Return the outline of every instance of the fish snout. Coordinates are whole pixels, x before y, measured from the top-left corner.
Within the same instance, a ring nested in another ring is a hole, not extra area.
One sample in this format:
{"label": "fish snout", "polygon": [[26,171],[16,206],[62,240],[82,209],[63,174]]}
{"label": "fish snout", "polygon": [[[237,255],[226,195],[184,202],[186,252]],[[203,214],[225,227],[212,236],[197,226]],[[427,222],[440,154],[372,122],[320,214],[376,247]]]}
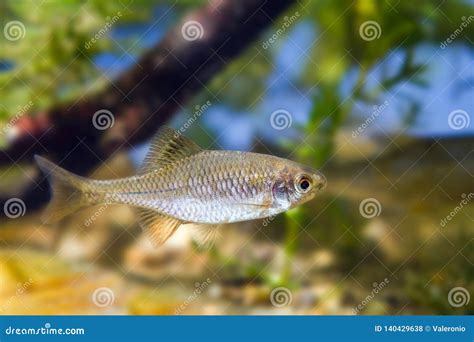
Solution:
{"label": "fish snout", "polygon": [[325,176],[321,173],[319,172],[315,172],[313,175],[313,176],[315,187],[318,192],[323,192],[327,185],[327,180]]}

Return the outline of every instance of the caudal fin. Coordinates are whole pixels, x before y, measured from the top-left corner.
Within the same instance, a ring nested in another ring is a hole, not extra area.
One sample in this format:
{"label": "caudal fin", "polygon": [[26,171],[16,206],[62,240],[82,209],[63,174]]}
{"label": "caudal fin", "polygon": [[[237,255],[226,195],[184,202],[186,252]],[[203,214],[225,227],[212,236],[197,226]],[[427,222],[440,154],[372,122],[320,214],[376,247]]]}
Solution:
{"label": "caudal fin", "polygon": [[52,198],[48,206],[42,216],[42,221],[46,223],[56,222],[69,215],[81,208],[90,205],[84,197],[83,194],[86,184],[86,180],[65,170],[51,162],[40,156],[36,155],[35,159],[38,165],[45,175],[49,178],[52,195]]}

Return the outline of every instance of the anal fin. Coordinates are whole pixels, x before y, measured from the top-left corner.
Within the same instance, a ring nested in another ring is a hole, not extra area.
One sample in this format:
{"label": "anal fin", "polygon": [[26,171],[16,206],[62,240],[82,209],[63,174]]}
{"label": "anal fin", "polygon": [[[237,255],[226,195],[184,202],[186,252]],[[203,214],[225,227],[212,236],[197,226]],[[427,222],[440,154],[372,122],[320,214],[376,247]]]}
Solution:
{"label": "anal fin", "polygon": [[221,225],[201,224],[194,227],[192,233],[193,240],[198,244],[200,248],[205,249],[209,249],[212,247],[218,236],[218,229]]}
{"label": "anal fin", "polygon": [[169,239],[183,222],[179,220],[169,216],[164,215],[152,210],[140,208],[138,210],[139,220],[140,224],[154,245],[154,246],[159,247]]}

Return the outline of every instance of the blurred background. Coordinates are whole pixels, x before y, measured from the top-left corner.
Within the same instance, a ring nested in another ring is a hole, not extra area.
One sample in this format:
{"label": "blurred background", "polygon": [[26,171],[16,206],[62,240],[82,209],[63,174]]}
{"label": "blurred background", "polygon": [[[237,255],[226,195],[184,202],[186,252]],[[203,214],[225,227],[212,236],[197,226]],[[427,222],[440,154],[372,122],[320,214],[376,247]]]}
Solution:
{"label": "blurred background", "polygon": [[[4,1],[0,5],[0,194],[2,207],[0,225],[0,314],[446,314],[474,314],[473,170],[474,114],[474,3],[470,1],[400,1],[392,0],[326,1],[257,1],[253,0],[191,1]],[[291,159],[319,168],[329,180],[325,193],[301,207],[270,219],[220,226],[218,239],[210,249],[201,249],[190,239],[189,226],[182,226],[166,244],[156,250],[142,233],[132,208],[106,205],[85,209],[54,226],[41,224],[40,215],[49,198],[48,185],[31,160],[38,153],[81,175],[99,179],[125,177],[135,173],[147,151],[149,138],[163,123],[178,129],[204,148],[255,151]]]}

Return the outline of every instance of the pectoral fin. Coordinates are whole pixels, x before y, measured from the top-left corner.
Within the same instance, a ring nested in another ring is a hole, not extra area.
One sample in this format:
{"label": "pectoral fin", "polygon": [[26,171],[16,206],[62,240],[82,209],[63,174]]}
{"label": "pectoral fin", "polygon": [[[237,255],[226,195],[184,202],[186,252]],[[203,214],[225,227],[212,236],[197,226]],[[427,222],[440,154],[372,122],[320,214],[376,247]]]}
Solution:
{"label": "pectoral fin", "polygon": [[155,246],[159,247],[169,239],[183,222],[175,218],[164,215],[152,210],[146,209],[139,209],[138,211],[140,224]]}

